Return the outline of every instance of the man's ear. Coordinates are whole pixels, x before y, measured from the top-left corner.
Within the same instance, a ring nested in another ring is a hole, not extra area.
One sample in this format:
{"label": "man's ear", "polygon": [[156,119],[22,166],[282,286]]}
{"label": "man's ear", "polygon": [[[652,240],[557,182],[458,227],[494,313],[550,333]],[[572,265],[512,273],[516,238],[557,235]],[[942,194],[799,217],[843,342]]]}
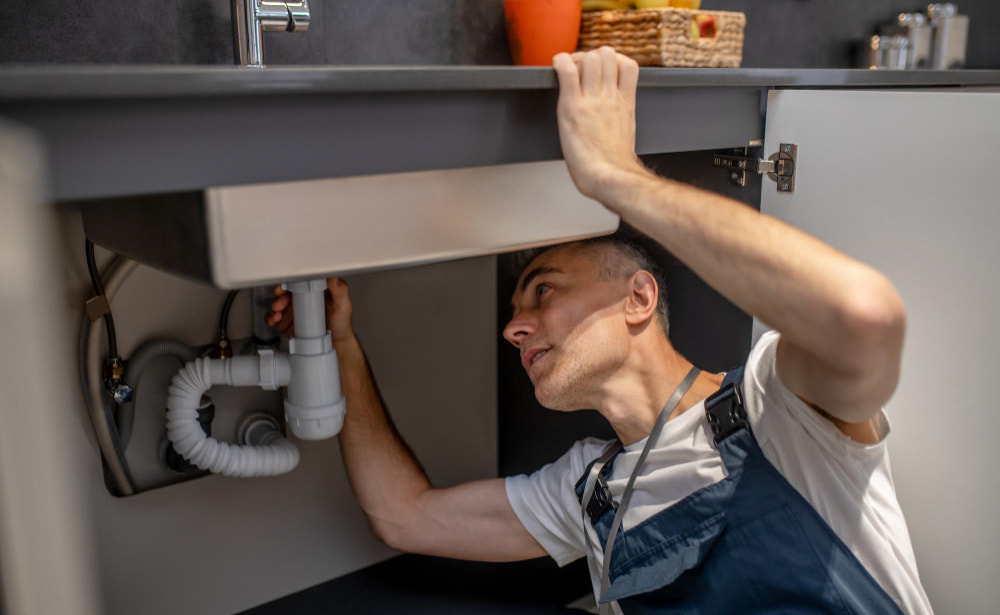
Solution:
{"label": "man's ear", "polygon": [[625,315],[627,324],[631,326],[638,326],[643,325],[655,316],[658,300],[658,286],[652,274],[644,270],[639,270],[631,276],[629,281],[630,287],[630,292],[625,304]]}

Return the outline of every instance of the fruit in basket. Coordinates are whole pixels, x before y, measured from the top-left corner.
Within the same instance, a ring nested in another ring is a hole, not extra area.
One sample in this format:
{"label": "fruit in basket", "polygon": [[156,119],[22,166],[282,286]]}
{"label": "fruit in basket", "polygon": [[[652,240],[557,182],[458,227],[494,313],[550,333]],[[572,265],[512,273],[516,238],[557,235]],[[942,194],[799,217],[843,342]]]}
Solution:
{"label": "fruit in basket", "polygon": [[700,8],[701,0],[670,0],[669,5],[672,8],[688,9],[693,10],[697,10]]}
{"label": "fruit in basket", "polygon": [[582,0],[582,11],[601,10],[624,10],[629,8],[632,3],[630,0]]}
{"label": "fruit in basket", "polygon": [[699,14],[694,16],[692,23],[692,36],[697,29],[698,36],[693,38],[715,38],[717,35],[717,24],[715,15],[707,14]]}
{"label": "fruit in basket", "polygon": [[672,4],[671,0],[635,0],[636,9],[669,8]]}

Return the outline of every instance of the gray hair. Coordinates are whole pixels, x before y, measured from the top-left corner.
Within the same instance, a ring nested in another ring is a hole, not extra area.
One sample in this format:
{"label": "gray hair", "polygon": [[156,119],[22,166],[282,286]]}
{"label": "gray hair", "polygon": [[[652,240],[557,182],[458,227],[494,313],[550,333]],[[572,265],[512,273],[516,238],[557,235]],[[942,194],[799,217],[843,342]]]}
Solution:
{"label": "gray hair", "polygon": [[[598,262],[598,275],[600,279],[608,281],[626,278],[641,270],[649,272],[655,280],[658,288],[658,294],[656,310],[657,320],[665,335],[669,335],[669,312],[665,272],[647,247],[643,243],[652,241],[623,225],[622,229],[613,234],[579,241],[571,245],[603,249]],[[546,251],[560,246],[549,246],[521,251],[515,255],[515,269],[519,278],[529,263]]]}

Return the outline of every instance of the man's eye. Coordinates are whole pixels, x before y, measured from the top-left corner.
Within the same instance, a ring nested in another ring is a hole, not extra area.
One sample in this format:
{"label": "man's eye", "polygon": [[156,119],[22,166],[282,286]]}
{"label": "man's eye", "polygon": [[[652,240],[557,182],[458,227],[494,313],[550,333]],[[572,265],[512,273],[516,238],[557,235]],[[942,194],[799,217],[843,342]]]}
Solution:
{"label": "man's eye", "polygon": [[535,290],[536,298],[540,298],[545,291],[549,290],[549,288],[545,283],[537,285]]}

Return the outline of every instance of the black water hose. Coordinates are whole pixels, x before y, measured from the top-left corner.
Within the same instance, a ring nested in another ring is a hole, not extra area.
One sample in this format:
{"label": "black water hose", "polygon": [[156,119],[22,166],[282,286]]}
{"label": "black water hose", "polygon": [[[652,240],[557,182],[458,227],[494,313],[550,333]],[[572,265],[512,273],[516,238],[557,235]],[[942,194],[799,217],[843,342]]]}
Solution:
{"label": "black water hose", "polygon": [[[85,249],[87,266],[95,296],[103,296],[105,292],[103,284],[96,263],[94,243],[87,238],[85,241]],[[107,336],[108,346],[108,356],[109,360],[118,357],[116,335],[113,317],[110,310],[110,304],[108,304],[106,313],[103,316]]]}
{"label": "black water hose", "polygon": [[222,308],[219,321],[219,335],[220,339],[228,339],[228,326],[229,314],[233,303],[239,291],[239,289],[228,292]]}

